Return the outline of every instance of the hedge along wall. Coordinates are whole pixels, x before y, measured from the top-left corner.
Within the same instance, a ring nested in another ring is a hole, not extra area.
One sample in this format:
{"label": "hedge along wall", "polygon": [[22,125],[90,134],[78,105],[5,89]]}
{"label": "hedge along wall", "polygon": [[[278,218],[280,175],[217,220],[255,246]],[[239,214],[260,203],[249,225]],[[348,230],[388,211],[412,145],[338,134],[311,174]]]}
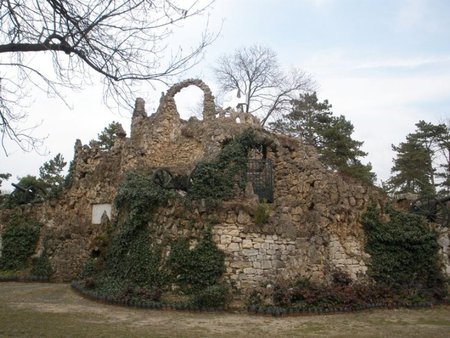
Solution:
{"label": "hedge along wall", "polygon": [[0,273],[9,278],[40,279],[46,279],[50,278],[52,271],[50,264],[44,250],[40,256],[31,257],[35,254],[42,224],[31,218],[23,216],[13,216],[4,228],[1,235]]}
{"label": "hedge along wall", "polygon": [[432,297],[438,299],[444,298],[447,293],[447,287],[439,256],[439,246],[437,240],[437,234],[421,216],[397,211],[389,207],[387,209],[388,220],[381,218],[379,209],[370,207],[364,217],[364,227],[367,235],[366,250],[371,256],[371,262],[368,273],[377,283],[402,293],[415,293],[419,297]]}

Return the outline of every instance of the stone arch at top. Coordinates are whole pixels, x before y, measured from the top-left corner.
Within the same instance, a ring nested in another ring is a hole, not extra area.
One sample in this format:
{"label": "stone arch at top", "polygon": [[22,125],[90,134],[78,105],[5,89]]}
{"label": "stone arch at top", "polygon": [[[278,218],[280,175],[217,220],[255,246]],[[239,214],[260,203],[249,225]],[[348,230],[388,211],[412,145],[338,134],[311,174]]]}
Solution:
{"label": "stone arch at top", "polygon": [[164,100],[173,102],[175,104],[174,100],[174,96],[178,93],[183,89],[190,86],[195,86],[202,90],[204,94],[203,105],[203,110],[202,114],[203,116],[203,120],[209,120],[215,118],[215,106],[214,97],[209,86],[205,84],[202,80],[198,79],[188,79],[174,85],[169,89],[164,97]]}

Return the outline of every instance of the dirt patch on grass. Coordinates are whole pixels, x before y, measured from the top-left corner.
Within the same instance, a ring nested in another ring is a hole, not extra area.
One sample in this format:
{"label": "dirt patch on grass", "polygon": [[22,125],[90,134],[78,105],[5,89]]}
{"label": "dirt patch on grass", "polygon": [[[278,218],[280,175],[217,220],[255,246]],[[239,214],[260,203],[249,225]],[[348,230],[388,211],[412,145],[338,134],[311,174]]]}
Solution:
{"label": "dirt patch on grass", "polygon": [[378,310],[347,314],[339,314],[323,316],[306,316],[277,318],[249,315],[245,313],[195,313],[172,311],[162,311],[128,308],[98,303],[85,299],[71,290],[70,286],[66,284],[0,283],[0,336],[41,337],[67,336],[76,337],[92,336],[105,337],[111,336],[120,337],[280,337],[292,336],[305,337],[389,337],[447,337],[450,330],[450,308],[446,306],[416,310],[403,309],[393,310]]}

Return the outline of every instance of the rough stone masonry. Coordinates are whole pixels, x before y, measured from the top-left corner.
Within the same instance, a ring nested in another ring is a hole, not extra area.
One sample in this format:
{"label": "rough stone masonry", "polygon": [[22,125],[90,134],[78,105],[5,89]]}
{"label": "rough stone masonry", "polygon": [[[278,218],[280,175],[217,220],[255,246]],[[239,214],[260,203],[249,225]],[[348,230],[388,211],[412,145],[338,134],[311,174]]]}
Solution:
{"label": "rough stone masonry", "polygon": [[[257,119],[250,114],[228,109],[216,108],[211,90],[199,79],[184,81],[172,87],[162,96],[156,112],[148,117],[143,99],[137,98],[132,118],[130,138],[122,133],[111,150],[101,150],[95,142],[84,146],[80,140],[76,140],[72,185],[58,201],[51,201],[38,205],[21,207],[21,212],[34,214],[43,224],[39,252],[44,244],[55,274],[54,279],[58,281],[69,281],[76,276],[86,258],[98,249],[98,239],[108,225],[108,218],[115,217],[113,203],[118,186],[126,172],[130,170],[146,170],[162,168],[176,174],[188,175],[200,160],[212,159],[220,152],[224,141],[252,127],[266,142],[264,153],[253,151],[251,157],[269,159],[272,165],[273,202],[267,204],[269,215],[267,224],[256,225],[254,215],[260,203],[250,183],[245,192],[238,193],[234,199],[226,201],[211,216],[201,204],[187,212],[181,212],[182,206],[174,202],[158,211],[154,221],[161,225],[160,235],[173,238],[205,228],[214,220],[213,235],[217,245],[226,253],[226,276],[238,289],[249,289],[265,281],[302,276],[325,281],[336,268],[345,271],[354,279],[365,278],[369,256],[364,251],[364,233],[361,222],[361,216],[372,202],[383,208],[387,198],[381,190],[328,170],[321,163],[314,148],[303,144],[299,140],[261,130]],[[202,121],[192,117],[187,121],[180,119],[174,96],[183,89],[192,85],[199,87],[204,93]],[[448,230],[440,234],[448,269]],[[107,206],[101,222],[98,221],[102,206]]]}

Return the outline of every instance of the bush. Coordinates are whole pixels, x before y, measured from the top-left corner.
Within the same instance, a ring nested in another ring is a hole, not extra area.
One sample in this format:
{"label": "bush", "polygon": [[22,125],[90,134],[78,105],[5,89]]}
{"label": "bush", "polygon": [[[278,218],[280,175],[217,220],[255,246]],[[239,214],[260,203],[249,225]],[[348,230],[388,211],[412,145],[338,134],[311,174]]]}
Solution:
{"label": "bush", "polygon": [[212,238],[211,230],[208,230],[200,240],[195,248],[189,250],[189,241],[185,238],[181,238],[174,242],[168,260],[168,267],[172,277],[172,281],[180,287],[184,292],[189,293],[195,292],[216,284],[225,271],[225,257],[223,251],[219,250]]}
{"label": "bush", "polygon": [[0,258],[0,269],[5,270],[20,270],[26,268],[29,264],[28,260],[34,253],[39,236],[41,224],[34,220],[26,218],[14,217],[6,226],[2,234],[2,255]]}
{"label": "bush", "polygon": [[53,273],[53,270],[50,263],[48,257],[45,255],[43,255],[39,257],[33,257],[31,261],[31,273],[30,271],[31,276],[38,277],[46,279],[49,279]]}
{"label": "bush", "polygon": [[264,200],[260,203],[259,203],[254,215],[254,223],[257,225],[261,225],[265,224],[269,221],[270,215],[270,207],[266,200]]}
{"label": "bush", "polygon": [[228,288],[223,284],[216,284],[207,287],[204,289],[195,293],[193,296],[192,302],[194,307],[201,309],[224,308],[228,302]]}
{"label": "bush", "polygon": [[447,290],[447,286],[439,264],[437,236],[422,217],[412,214],[400,212],[388,207],[387,212],[389,220],[383,221],[378,209],[370,207],[364,216],[364,227],[367,235],[366,250],[371,256],[371,262],[368,273],[380,286],[385,286],[394,290],[400,295],[403,290],[416,290],[422,295],[427,295],[439,299],[445,297]]}

